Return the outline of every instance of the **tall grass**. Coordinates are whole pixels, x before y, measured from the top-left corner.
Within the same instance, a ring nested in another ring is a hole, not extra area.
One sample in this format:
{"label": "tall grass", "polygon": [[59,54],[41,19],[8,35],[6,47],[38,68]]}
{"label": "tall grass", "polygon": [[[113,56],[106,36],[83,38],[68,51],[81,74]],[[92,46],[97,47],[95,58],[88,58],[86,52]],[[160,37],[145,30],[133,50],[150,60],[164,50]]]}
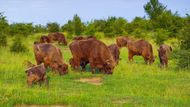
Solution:
{"label": "tall grass", "polygon": [[[40,87],[37,85],[31,88],[27,88],[25,69],[23,65],[24,60],[28,60],[35,63],[33,52],[33,41],[38,38],[39,34],[27,38],[23,41],[28,48],[30,52],[15,54],[10,52],[8,47],[0,49],[0,107],[10,107],[16,105],[61,105],[83,107],[94,107],[125,106],[165,106],[178,107],[183,106],[187,107],[190,106],[190,73],[184,71],[176,72],[174,68],[175,68],[175,62],[170,60],[169,68],[165,69],[159,69],[159,64],[158,57],[153,65],[145,65],[143,58],[139,57],[134,57],[134,62],[130,63],[127,60],[127,49],[123,48],[121,50],[121,59],[118,66],[114,70],[114,75],[92,74],[89,72],[84,72],[84,73],[73,71],[69,69],[69,75],[60,76],[50,71],[46,74],[50,77],[49,89],[45,86]],[[83,83],[74,81],[74,80],[85,77],[93,77],[98,76],[103,78],[103,84],[99,86],[92,85],[87,83]],[[58,46],[61,48],[64,58],[65,62],[68,64],[69,59],[71,56],[68,46]],[[116,41],[113,39],[105,39],[101,39],[108,44],[114,43]],[[156,56],[157,52],[154,51]],[[8,41],[11,41],[10,37]],[[153,48],[156,50],[156,47]]]}

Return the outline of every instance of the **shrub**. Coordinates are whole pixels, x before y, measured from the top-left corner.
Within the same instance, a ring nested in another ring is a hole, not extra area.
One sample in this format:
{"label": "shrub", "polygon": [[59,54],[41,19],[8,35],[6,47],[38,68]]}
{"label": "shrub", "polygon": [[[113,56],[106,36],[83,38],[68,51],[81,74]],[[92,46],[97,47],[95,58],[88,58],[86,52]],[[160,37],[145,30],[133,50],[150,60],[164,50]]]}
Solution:
{"label": "shrub", "polygon": [[177,66],[182,69],[190,69],[190,50],[180,50],[180,53],[177,54],[181,57],[179,57],[179,62],[178,60]]}
{"label": "shrub", "polygon": [[137,38],[145,38],[146,36],[145,30],[144,32],[142,29],[138,28],[137,29],[136,28],[132,34],[133,35]]}
{"label": "shrub", "polygon": [[161,29],[157,29],[153,38],[156,44],[159,45],[160,45],[164,43],[164,41],[168,39],[169,32],[167,30]]}
{"label": "shrub", "polygon": [[58,23],[54,22],[52,23],[48,23],[47,26],[47,30],[52,33],[55,32],[59,32],[60,28],[60,25]]}
{"label": "shrub", "polygon": [[13,52],[19,53],[20,52],[25,52],[29,50],[27,49],[26,46],[23,45],[20,38],[18,37],[16,37],[13,42],[13,43],[10,48],[10,51]]}
{"label": "shrub", "polygon": [[181,40],[180,50],[176,53],[179,57],[180,55],[179,60],[177,64],[179,68],[184,69],[188,69],[189,71],[190,67],[190,26],[186,26],[188,27],[184,28],[180,31],[180,35],[182,35]]}
{"label": "shrub", "polygon": [[105,36],[103,32],[96,32],[95,35],[96,38],[99,39],[104,38],[104,36]]}
{"label": "shrub", "polygon": [[0,46],[7,46],[7,39],[6,35],[2,34],[0,36]]}

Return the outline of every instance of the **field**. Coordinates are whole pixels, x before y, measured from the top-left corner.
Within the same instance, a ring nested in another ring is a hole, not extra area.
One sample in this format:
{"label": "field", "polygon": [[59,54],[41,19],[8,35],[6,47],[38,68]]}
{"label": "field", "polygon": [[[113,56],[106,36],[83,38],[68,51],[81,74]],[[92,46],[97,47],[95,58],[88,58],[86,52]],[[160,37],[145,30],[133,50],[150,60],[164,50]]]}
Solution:
{"label": "field", "polygon": [[[25,44],[29,48],[29,52],[16,54],[10,52],[8,47],[0,49],[0,107],[9,107],[21,105],[60,105],[68,107],[112,107],[138,106],[136,107],[142,106],[147,107],[151,106],[158,107],[162,106],[181,107],[190,107],[190,73],[186,71],[175,71],[176,61],[174,60],[170,60],[168,69],[160,69],[158,57],[156,58],[156,62],[152,65],[145,65],[143,58],[139,57],[135,57],[134,62],[130,64],[127,60],[127,56],[128,57],[126,48],[122,48],[120,52],[120,57],[121,59],[118,66],[114,70],[113,75],[104,75],[99,73],[95,74],[91,74],[88,70],[86,72],[72,71],[69,66],[69,74],[62,76],[54,73],[49,69],[47,74],[49,77],[49,87],[35,85],[31,88],[27,87],[26,80],[25,68],[23,65],[24,60],[28,60],[35,63],[33,52],[33,41],[37,39],[40,34],[37,34],[23,39]],[[83,78],[90,78],[93,77],[97,77],[101,78],[100,84],[94,84],[77,81],[76,80]],[[61,49],[65,60],[67,64],[71,55],[70,51],[68,46],[59,46]],[[105,38],[101,40],[108,44],[114,43],[116,41],[113,39],[109,39]],[[158,47],[154,46],[154,54],[157,55],[157,48]],[[9,38],[9,46],[13,38]]]}

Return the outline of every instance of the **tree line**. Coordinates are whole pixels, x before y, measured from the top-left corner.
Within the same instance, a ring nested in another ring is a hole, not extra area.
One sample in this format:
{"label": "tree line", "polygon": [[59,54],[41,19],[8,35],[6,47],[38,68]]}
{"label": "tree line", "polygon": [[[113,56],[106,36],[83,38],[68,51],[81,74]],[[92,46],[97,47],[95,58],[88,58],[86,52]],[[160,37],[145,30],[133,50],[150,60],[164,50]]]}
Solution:
{"label": "tree line", "polygon": [[10,36],[17,36],[26,37],[31,35],[35,33],[61,32],[64,32],[68,38],[72,38],[73,36],[84,35],[93,35],[98,38],[109,37],[115,37],[123,35],[131,35],[137,38],[148,38],[154,40],[155,43],[159,45],[164,43],[168,39],[173,38],[177,38],[180,44],[179,49],[174,56],[182,60],[177,64],[182,68],[190,68],[190,57],[189,59],[190,53],[190,15],[187,13],[185,17],[181,17],[177,12],[173,13],[163,4],[158,1],[160,0],[151,0],[144,5],[144,9],[148,17],[136,17],[129,23],[125,18],[112,16],[105,19],[97,19],[87,22],[82,22],[81,18],[77,14],[70,20],[65,24],[61,25],[56,22],[51,22],[46,25],[34,25],[31,23],[15,23],[9,24],[5,16],[0,12],[0,46],[6,46],[7,42],[6,38]]}

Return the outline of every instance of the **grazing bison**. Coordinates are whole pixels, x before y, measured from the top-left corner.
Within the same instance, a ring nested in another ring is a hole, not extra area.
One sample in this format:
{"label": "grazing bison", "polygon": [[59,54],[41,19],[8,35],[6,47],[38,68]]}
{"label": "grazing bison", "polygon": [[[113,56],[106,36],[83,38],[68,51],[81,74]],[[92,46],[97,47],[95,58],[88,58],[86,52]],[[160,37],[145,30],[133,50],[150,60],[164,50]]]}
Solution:
{"label": "grazing bison", "polygon": [[109,49],[112,54],[113,58],[117,65],[119,61],[119,57],[120,53],[118,45],[114,44],[108,46]]}
{"label": "grazing bison", "polygon": [[96,39],[96,37],[92,36],[86,36],[88,37],[81,36],[77,36],[72,39],[74,40],[78,40],[91,39]]}
{"label": "grazing bison", "polygon": [[51,43],[51,38],[48,36],[42,35],[40,38],[40,43]]}
{"label": "grazing bison", "polygon": [[170,46],[164,44],[160,45],[160,46],[158,50],[158,53],[161,65],[160,66],[161,68],[169,66],[168,65],[168,59],[170,52],[171,54],[172,48]]}
{"label": "grazing bison", "polygon": [[96,39],[83,39],[85,40],[73,41],[69,46],[69,47],[71,51],[73,58],[70,59],[70,63],[72,67],[77,68],[81,66],[83,67],[81,68],[85,68],[86,64],[89,63],[91,68],[93,74],[95,70],[95,68],[99,68],[100,70],[104,71],[104,73],[108,74],[112,74],[112,70],[114,69],[115,65],[115,63],[111,53],[106,45],[102,42]]}
{"label": "grazing bison", "polygon": [[133,56],[138,55],[142,56],[144,59],[146,64],[152,64],[154,62],[155,58],[153,55],[153,52],[152,45],[148,42],[144,40],[139,40],[135,41],[131,39],[128,37],[118,37],[116,40],[118,46],[121,47],[127,46],[128,50],[128,56],[129,54],[128,58],[130,62],[131,61],[133,60]]}
{"label": "grazing bison", "polygon": [[25,71],[27,74],[27,83],[29,87],[30,85],[30,88],[33,84],[34,83],[39,83],[40,87],[41,85],[42,84],[40,83],[45,82],[46,85],[48,85],[48,82],[46,74],[46,70],[44,66],[44,64],[36,65],[32,65],[31,63],[31,67],[30,67]]}
{"label": "grazing bison", "polygon": [[116,42],[118,46],[119,47],[121,47],[119,48],[127,46],[127,43],[128,37],[122,36],[124,37],[118,37],[116,38]]}
{"label": "grazing bison", "polygon": [[44,63],[45,67],[49,67],[48,66],[52,68],[54,70],[58,71],[60,75],[62,75],[68,73],[68,65],[64,63],[62,55],[61,50],[52,44],[48,43],[44,43],[40,44],[36,43],[38,44],[34,44],[34,52],[36,61],[38,65],[42,63]]}
{"label": "grazing bison", "polygon": [[61,44],[61,43],[65,45],[67,45],[67,41],[65,37],[62,33],[56,32],[57,33],[52,33],[48,34],[48,37],[53,41],[58,41],[59,44]]}

